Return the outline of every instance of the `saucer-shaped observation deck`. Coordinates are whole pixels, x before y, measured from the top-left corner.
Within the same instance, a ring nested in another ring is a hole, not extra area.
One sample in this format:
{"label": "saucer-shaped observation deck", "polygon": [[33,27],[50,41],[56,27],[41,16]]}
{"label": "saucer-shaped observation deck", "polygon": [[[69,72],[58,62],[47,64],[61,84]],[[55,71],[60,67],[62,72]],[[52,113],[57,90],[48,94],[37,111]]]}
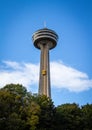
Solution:
{"label": "saucer-shaped observation deck", "polygon": [[35,32],[32,37],[33,42],[35,47],[39,49],[40,49],[40,44],[46,45],[47,43],[49,45],[49,49],[52,49],[57,45],[58,35],[55,33],[56,32],[50,29],[44,28],[42,29],[41,29]]}

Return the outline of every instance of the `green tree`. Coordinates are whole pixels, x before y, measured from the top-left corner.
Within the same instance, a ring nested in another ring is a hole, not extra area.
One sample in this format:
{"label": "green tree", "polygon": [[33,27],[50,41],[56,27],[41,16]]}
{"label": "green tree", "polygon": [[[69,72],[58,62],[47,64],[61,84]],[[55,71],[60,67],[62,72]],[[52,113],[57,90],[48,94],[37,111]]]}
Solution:
{"label": "green tree", "polygon": [[39,119],[39,123],[37,129],[38,130],[52,130],[54,125],[54,121],[55,111],[55,107],[51,99],[47,97],[44,95],[40,96],[40,95],[32,97],[35,99],[33,99],[40,107],[41,111],[40,112]]}
{"label": "green tree", "polygon": [[2,90],[7,91],[11,93],[16,95],[20,95],[24,97],[27,95],[27,91],[25,87],[19,84],[8,84],[1,89]]}
{"label": "green tree", "polygon": [[35,130],[36,128],[37,123],[38,125],[39,120],[39,116],[38,116],[40,112],[40,106],[36,103],[32,101],[32,97],[31,93],[28,93],[26,89],[26,88],[21,85],[17,84],[18,85],[12,84],[8,84],[10,85],[6,85],[4,88],[0,89],[0,129],[7,130]]}
{"label": "green tree", "polygon": [[61,105],[56,108],[56,125],[58,128],[56,129],[61,130],[81,130],[82,129],[81,126],[81,111],[78,105],[74,103],[72,104],[65,104]]}
{"label": "green tree", "polygon": [[[19,96],[18,92],[17,94],[13,91],[11,92],[10,90],[9,92],[10,86],[13,86],[13,84],[9,86],[9,90],[7,86],[6,86],[2,89],[0,91],[0,129],[7,130],[16,130],[14,129],[19,130],[21,129],[24,130],[25,127],[23,127],[23,124],[25,124],[25,122],[21,120],[21,118],[19,114],[20,114],[19,110],[21,106],[23,103],[23,101],[21,99],[17,98]],[[23,87],[21,86],[17,85],[19,86],[17,87]]]}
{"label": "green tree", "polygon": [[17,84],[11,84],[7,85],[1,89],[0,90],[0,130],[57,130],[92,130],[92,122],[91,124],[92,118],[92,104],[88,104],[81,107],[78,105],[74,103],[72,104],[67,103],[67,104],[60,105],[56,107],[54,105],[51,99],[47,97],[44,95],[32,95],[29,91],[28,93],[26,89],[24,86]]}
{"label": "green tree", "polygon": [[81,110],[82,108],[82,112],[83,126],[83,130],[92,130],[92,104],[87,104],[83,106],[82,106]]}

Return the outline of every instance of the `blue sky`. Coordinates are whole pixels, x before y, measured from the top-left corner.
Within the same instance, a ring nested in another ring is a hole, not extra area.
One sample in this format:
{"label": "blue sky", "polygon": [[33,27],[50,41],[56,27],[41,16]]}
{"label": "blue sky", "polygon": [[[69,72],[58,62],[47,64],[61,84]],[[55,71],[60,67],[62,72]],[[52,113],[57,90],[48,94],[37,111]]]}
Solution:
{"label": "blue sky", "polygon": [[56,48],[50,51],[51,71],[51,80],[52,98],[56,106],[65,103],[71,103],[75,102],[79,104],[79,105],[83,105],[87,103],[92,103],[92,53],[91,55],[92,47],[92,0],[0,0],[0,87],[2,87],[6,84],[11,83],[18,83],[22,84],[27,87],[28,91],[32,91],[34,93],[38,91],[39,67],[40,55],[40,51],[36,49],[33,45],[32,40],[32,34],[37,30],[44,27],[44,21],[46,21],[47,28],[53,29],[58,34],[59,38]]}

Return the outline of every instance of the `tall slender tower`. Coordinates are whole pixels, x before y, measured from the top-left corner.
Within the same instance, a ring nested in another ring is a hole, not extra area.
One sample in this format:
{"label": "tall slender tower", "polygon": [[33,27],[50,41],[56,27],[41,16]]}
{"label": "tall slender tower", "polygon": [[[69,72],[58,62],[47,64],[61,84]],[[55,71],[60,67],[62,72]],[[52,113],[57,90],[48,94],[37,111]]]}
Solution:
{"label": "tall slender tower", "polygon": [[49,50],[54,48],[56,46],[58,38],[58,35],[52,30],[46,28],[42,28],[44,29],[41,29],[35,32],[32,37],[33,42],[35,47],[41,50],[40,65],[40,70],[39,85],[39,95],[46,95],[46,96],[51,98],[51,94],[50,79],[50,71],[49,56]]}

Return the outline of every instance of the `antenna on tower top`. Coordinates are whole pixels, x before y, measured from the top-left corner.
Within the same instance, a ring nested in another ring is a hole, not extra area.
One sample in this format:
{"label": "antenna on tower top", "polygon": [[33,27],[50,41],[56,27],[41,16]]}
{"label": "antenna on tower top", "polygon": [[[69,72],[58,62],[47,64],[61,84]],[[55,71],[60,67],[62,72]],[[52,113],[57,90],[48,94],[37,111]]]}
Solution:
{"label": "antenna on tower top", "polygon": [[46,21],[44,21],[44,28],[46,28]]}

